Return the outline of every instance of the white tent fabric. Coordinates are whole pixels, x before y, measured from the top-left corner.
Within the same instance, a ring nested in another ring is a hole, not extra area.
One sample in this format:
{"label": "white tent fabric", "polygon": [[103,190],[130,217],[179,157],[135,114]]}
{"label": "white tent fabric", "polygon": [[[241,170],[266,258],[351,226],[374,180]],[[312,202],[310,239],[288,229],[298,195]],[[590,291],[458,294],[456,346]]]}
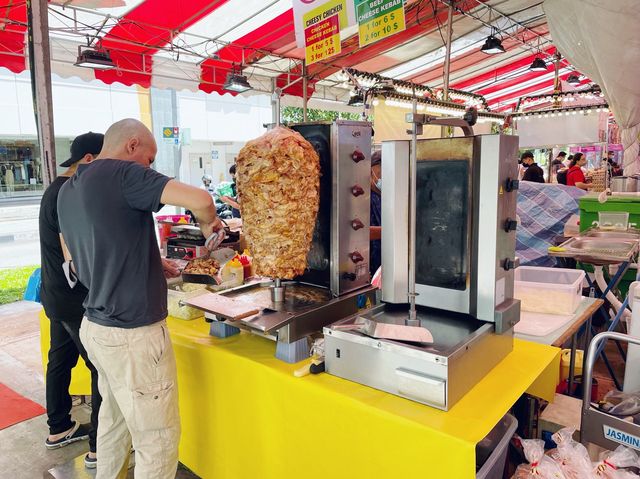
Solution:
{"label": "white tent fabric", "polygon": [[636,0],[544,0],[544,7],[554,43],[562,54],[582,73],[586,75],[600,85],[615,117],[622,130],[622,139],[624,150],[624,174],[640,174],[640,166],[638,138],[640,131],[640,37],[640,9]]}

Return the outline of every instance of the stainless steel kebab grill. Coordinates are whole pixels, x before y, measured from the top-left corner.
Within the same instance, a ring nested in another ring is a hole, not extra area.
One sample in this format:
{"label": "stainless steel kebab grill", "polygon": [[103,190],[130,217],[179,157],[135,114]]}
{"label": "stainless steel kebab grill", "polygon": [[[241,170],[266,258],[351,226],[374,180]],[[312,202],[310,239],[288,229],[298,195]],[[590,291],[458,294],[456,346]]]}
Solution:
{"label": "stainless steel kebab grill", "polygon": [[370,285],[369,254],[370,180],[371,126],[368,122],[338,121],[331,123],[308,123],[291,126],[313,145],[320,157],[320,205],[305,274],[292,281],[281,280],[277,278],[228,290],[219,294],[247,306],[246,311],[238,316],[225,315],[213,299],[201,296],[185,301],[191,305],[205,310],[205,317],[211,321],[211,334],[217,337],[225,337],[239,333],[243,329],[276,340],[276,357],[287,362],[297,362],[309,356],[309,335],[321,332],[324,326],[373,306],[376,302],[375,289]]}
{"label": "stainless steel kebab grill", "polygon": [[[408,119],[413,125],[414,141],[384,141],[382,149],[382,167],[384,182],[384,198],[382,212],[382,256],[383,270],[382,304],[363,314],[358,314],[325,328],[325,360],[328,373],[446,410],[450,408],[513,349],[513,327],[519,319],[520,301],[513,300],[517,186],[517,137],[500,135],[474,136],[470,124],[460,119],[437,119],[423,115],[411,115]],[[432,332],[433,344],[423,344],[373,338],[348,326],[364,320],[387,324],[421,326]],[[418,140],[421,125],[429,123],[463,127],[466,137]]]}

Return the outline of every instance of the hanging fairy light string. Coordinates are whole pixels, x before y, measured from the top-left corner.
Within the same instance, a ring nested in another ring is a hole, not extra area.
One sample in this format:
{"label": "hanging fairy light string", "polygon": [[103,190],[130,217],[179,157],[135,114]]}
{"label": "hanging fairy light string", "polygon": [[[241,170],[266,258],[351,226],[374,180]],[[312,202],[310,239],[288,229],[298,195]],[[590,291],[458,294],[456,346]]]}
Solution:
{"label": "hanging fairy light string", "polygon": [[599,87],[593,87],[586,90],[566,92],[521,97],[518,101],[516,108],[516,112],[524,112],[526,109],[535,107],[539,105],[552,102],[556,103],[560,102],[564,104],[570,104],[577,101],[582,100],[597,102],[599,103],[596,107],[605,102],[603,93]]}
{"label": "hanging fairy light string", "polygon": [[361,88],[369,90],[377,90],[380,92],[396,92],[401,94],[412,95],[414,94],[418,97],[435,97],[434,92],[428,86],[402,80],[397,80],[379,75],[360,71],[348,67],[338,74],[338,79],[346,84],[347,88],[352,78],[356,80]]}
{"label": "hanging fairy light string", "polygon": [[536,119],[543,119],[559,117],[566,117],[581,114],[583,115],[598,114],[602,112],[607,113],[609,112],[609,105],[605,102],[604,104],[571,108],[560,108],[517,113],[513,114],[513,118],[525,120]]}
{"label": "hanging fairy light string", "polygon": [[[421,98],[417,100],[417,112],[421,112],[450,116],[462,117],[465,113],[467,107],[461,104],[436,100],[427,98]],[[386,106],[409,109],[410,111],[413,107],[414,96],[410,95],[394,94],[389,94],[383,99],[377,98],[373,100],[374,107],[383,101]],[[500,114],[483,112],[479,112],[478,117],[478,123],[492,122],[497,123],[503,123],[506,117]]]}
{"label": "hanging fairy light string", "polygon": [[[450,100],[463,102],[468,107],[474,107],[480,110],[490,111],[490,109],[484,96],[455,89],[449,89],[448,94]],[[444,90],[437,90],[436,98],[440,100],[445,100],[444,95]]]}

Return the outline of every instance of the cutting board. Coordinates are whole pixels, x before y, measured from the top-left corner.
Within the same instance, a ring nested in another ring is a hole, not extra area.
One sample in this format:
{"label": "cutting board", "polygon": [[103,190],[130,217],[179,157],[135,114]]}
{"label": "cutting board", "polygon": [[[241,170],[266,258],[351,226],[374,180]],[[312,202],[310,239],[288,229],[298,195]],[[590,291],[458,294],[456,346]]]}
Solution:
{"label": "cutting board", "polygon": [[185,299],[184,302],[190,306],[233,320],[239,320],[259,313],[261,310],[254,305],[213,293],[207,293],[191,298]]}
{"label": "cutting board", "polygon": [[526,335],[544,337],[565,325],[573,319],[574,315],[557,315],[540,313],[528,312],[523,311],[521,314],[520,320],[516,325],[514,329],[516,333]]}

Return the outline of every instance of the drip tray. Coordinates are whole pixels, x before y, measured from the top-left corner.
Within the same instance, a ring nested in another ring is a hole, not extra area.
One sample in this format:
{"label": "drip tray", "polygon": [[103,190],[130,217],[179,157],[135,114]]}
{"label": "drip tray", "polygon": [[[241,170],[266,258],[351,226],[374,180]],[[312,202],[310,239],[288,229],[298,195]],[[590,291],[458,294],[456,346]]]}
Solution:
{"label": "drip tray", "polygon": [[[493,325],[478,320],[468,315],[427,308],[419,308],[417,318],[420,322],[420,326],[430,331],[434,339],[433,344],[426,345],[388,340],[389,343],[441,356],[445,359],[474,338],[493,330]],[[336,330],[355,322],[359,316],[382,323],[404,325],[408,315],[408,309],[392,307],[385,305],[381,305],[363,314],[351,317],[336,323],[330,327],[337,326]],[[348,331],[348,333],[364,338],[370,337],[356,331]]]}
{"label": "drip tray", "polygon": [[432,309],[418,309],[418,318],[421,325],[433,334],[434,344],[427,345],[372,338],[357,331],[343,329],[361,316],[380,322],[394,324],[403,324],[408,317],[408,309],[383,304],[359,315],[355,315],[324,328],[325,340],[325,370],[330,374],[445,410],[449,409],[513,349],[513,328],[504,334],[496,334],[493,324],[480,321],[472,316]]}

